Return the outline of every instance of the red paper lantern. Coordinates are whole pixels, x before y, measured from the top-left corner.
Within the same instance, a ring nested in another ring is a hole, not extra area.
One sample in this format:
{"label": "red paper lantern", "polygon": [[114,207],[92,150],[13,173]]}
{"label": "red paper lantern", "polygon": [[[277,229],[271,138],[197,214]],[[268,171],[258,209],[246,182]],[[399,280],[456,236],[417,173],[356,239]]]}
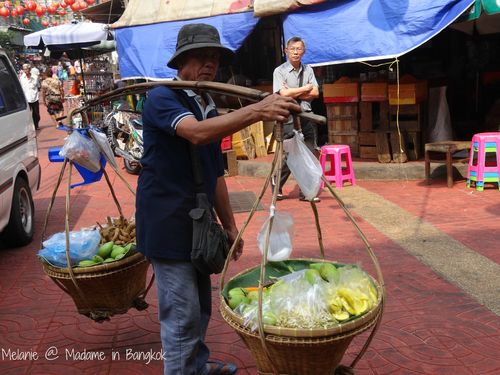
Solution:
{"label": "red paper lantern", "polygon": [[30,19],[26,18],[24,18],[23,21],[22,21],[24,25],[29,25],[30,21]]}
{"label": "red paper lantern", "polygon": [[18,15],[17,11],[14,9],[11,11],[11,16],[13,17],[17,17]]}
{"label": "red paper lantern", "polygon": [[35,12],[38,17],[40,17],[44,14],[46,10],[44,6],[38,5],[36,8]]}
{"label": "red paper lantern", "polygon": [[10,12],[5,6],[1,8],[0,9],[0,16],[5,17],[5,18],[9,16]]}
{"label": "red paper lantern", "polygon": [[77,4],[79,4],[79,10],[83,10],[87,8],[88,6],[87,2],[83,1],[81,1]]}
{"label": "red paper lantern", "polygon": [[67,5],[69,6],[73,5],[76,1],[77,0],[64,0]]}
{"label": "red paper lantern", "polygon": [[47,7],[47,13],[51,14],[55,14],[57,10],[57,7],[52,4]]}
{"label": "red paper lantern", "polygon": [[42,19],[41,24],[43,27],[48,27],[49,24],[47,20],[43,20]]}
{"label": "red paper lantern", "polygon": [[63,9],[62,9],[60,10],[59,10],[58,14],[63,17],[64,16],[68,13]]}
{"label": "red paper lantern", "polygon": [[23,15],[25,10],[25,8],[23,6],[19,5],[15,7],[15,9],[18,15]]}
{"label": "red paper lantern", "polygon": [[75,12],[79,11],[80,9],[80,3],[78,2],[76,2],[71,5],[71,9]]}
{"label": "red paper lantern", "polygon": [[52,26],[58,26],[59,25],[58,21],[53,21],[52,24]]}
{"label": "red paper lantern", "polygon": [[35,10],[37,6],[36,2],[32,1],[29,1],[25,3],[25,6],[27,10],[31,12]]}
{"label": "red paper lantern", "polygon": [[95,0],[87,0],[88,5],[93,5],[95,2]]}
{"label": "red paper lantern", "polygon": [[61,1],[59,5],[60,5],[61,8],[65,8],[69,5],[64,1]]}

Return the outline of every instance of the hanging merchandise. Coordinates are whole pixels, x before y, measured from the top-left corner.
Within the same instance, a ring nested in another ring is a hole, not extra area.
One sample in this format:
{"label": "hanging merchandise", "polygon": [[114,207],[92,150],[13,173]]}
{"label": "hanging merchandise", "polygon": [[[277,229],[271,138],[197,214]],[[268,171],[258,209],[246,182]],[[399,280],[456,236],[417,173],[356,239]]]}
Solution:
{"label": "hanging merchandise", "polygon": [[[262,255],[265,251],[266,234],[269,232],[269,226],[272,225],[266,257],[270,261],[280,261],[287,260],[290,256],[292,252],[292,247],[294,227],[293,217],[289,213],[283,212],[275,212],[275,208],[271,207],[269,216],[262,227],[257,237],[258,246]],[[271,219],[274,222],[271,224]]]}
{"label": "hanging merchandise", "polygon": [[294,131],[294,137],[283,141],[284,152],[287,152],[287,160],[286,162],[291,172],[299,185],[302,192],[307,200],[312,200],[317,196],[321,185],[321,177],[323,174],[321,166],[318,160],[307,147],[304,142],[304,137],[301,133]]}

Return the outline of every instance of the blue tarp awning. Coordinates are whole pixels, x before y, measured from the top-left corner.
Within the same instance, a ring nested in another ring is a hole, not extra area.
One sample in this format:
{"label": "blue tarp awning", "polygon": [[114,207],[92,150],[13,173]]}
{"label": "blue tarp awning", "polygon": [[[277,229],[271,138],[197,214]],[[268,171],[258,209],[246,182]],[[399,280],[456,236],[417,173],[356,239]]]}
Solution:
{"label": "blue tarp awning", "polygon": [[173,78],[177,72],[165,66],[175,50],[178,31],[185,23],[204,23],[212,25],[219,30],[222,44],[235,51],[241,46],[246,38],[254,28],[259,19],[253,16],[253,12],[247,12],[216,16],[193,20],[166,22],[148,25],[127,27],[115,30],[119,60],[120,73],[122,78],[139,78],[160,79]]}
{"label": "blue tarp awning", "polygon": [[[305,40],[307,51],[303,62],[315,65],[386,59],[403,55],[424,43],[448,26],[473,4],[474,0],[337,0],[310,6],[298,11],[283,15],[283,26],[285,40],[292,36],[300,36]],[[211,24],[219,30],[223,44],[234,50],[238,49],[255,26],[259,19],[250,12],[228,14],[193,20],[185,20],[116,29],[117,50],[119,55],[120,72],[123,78],[135,78],[142,77],[154,79],[171,78],[176,73],[165,66],[172,55],[175,49],[177,33],[184,23],[199,22]]]}
{"label": "blue tarp awning", "polygon": [[284,16],[283,26],[285,40],[293,36],[300,36],[305,40],[307,52],[302,60],[306,63],[317,65],[386,59],[400,56],[416,48],[433,37],[449,25],[473,4],[474,0],[346,0],[338,2],[329,2],[306,8],[302,11],[295,12]]}

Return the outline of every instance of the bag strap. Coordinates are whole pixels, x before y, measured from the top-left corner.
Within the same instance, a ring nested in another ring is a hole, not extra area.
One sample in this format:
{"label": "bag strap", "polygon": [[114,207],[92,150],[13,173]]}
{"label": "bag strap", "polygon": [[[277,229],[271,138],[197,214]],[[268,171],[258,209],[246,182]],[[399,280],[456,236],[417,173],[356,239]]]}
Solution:
{"label": "bag strap", "polygon": [[[204,187],[203,176],[201,166],[201,162],[198,153],[194,144],[186,140],[188,142],[189,146],[190,155],[191,159],[193,176],[195,184],[195,193],[204,193]],[[188,109],[192,111],[191,105],[185,96],[181,93],[176,93],[181,103]]]}
{"label": "bag strap", "polygon": [[[305,66],[302,64],[300,65],[299,80],[299,88],[303,86],[303,79]],[[302,100],[297,98],[296,101],[300,104]]]}

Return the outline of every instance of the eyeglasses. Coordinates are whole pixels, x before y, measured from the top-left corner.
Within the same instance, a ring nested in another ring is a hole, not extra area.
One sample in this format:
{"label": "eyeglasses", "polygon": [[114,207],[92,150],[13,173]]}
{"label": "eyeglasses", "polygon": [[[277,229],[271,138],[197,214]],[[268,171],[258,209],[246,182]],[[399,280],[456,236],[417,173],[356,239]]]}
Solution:
{"label": "eyeglasses", "polygon": [[293,52],[300,52],[304,51],[304,48],[300,47],[296,47],[292,48],[287,48],[288,51]]}

